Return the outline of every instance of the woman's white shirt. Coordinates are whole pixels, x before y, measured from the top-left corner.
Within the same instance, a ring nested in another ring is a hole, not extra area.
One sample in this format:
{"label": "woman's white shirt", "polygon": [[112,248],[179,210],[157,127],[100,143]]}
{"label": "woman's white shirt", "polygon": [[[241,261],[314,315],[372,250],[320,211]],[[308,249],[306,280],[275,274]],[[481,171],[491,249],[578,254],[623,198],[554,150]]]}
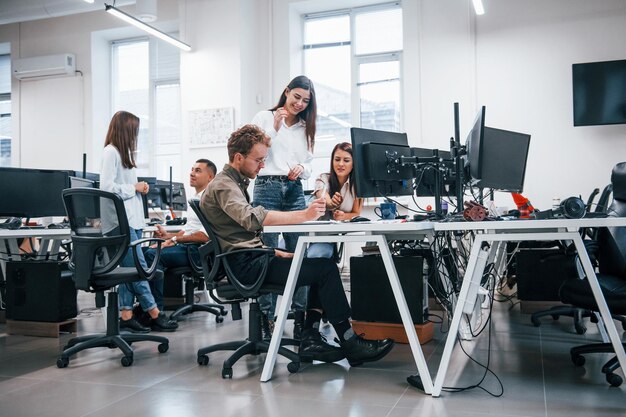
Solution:
{"label": "woman's white shirt", "polygon": [[[138,182],[135,168],[128,169],[123,166],[120,153],[113,145],[107,145],[104,149],[102,155],[102,165],[100,173],[100,189],[114,193],[118,195],[123,199],[129,226],[134,229],[143,229],[145,225],[143,206],[141,195],[135,190],[135,184]],[[109,219],[108,223],[106,217],[112,217],[113,213],[107,210],[102,213],[102,220],[104,224],[116,224],[116,219]]]}
{"label": "woman's white shirt", "polygon": [[261,128],[272,140],[265,166],[260,172],[258,176],[262,176],[277,175],[275,176],[287,175],[290,170],[294,165],[299,164],[303,166],[304,170],[300,176],[303,180],[311,177],[313,155],[307,147],[306,129],[306,124],[302,119],[290,127],[283,121],[281,127],[277,132],[274,128],[274,116],[272,111],[261,111],[254,116],[251,123]]}
{"label": "woman's white shirt", "polygon": [[[341,188],[340,193],[343,198],[343,201],[338,209],[342,211],[347,213],[352,212],[355,200],[355,196],[350,192],[351,187],[350,184],[350,180],[348,179]],[[328,194],[329,192],[329,181],[330,173],[322,173],[316,180],[315,185],[314,192],[325,189]],[[328,196],[332,198],[331,194]]]}

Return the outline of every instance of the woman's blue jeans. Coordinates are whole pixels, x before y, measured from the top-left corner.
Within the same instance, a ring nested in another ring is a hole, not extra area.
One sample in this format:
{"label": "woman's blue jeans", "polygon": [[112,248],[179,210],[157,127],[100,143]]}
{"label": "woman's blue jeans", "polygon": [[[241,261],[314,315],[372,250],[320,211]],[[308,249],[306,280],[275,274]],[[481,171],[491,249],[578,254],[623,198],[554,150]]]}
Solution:
{"label": "woman's blue jeans", "polygon": [[[286,179],[286,177],[267,177],[259,176],[255,181],[253,196],[253,206],[263,206],[266,210],[287,211],[293,211],[305,209],[306,205],[302,184],[300,180],[291,181]],[[261,311],[265,313],[271,320],[275,315],[278,294],[269,294],[261,296],[258,300]],[[308,287],[300,287],[295,293],[292,302],[292,309],[299,310],[306,310],[308,294]],[[300,234],[296,233],[284,233],[283,238],[285,242],[285,249],[290,252],[294,252]],[[265,245],[269,247],[278,248],[279,234],[268,234],[264,233],[262,238]]]}
{"label": "woman's blue jeans", "polygon": [[[144,280],[118,285],[119,307],[120,310],[132,310],[135,296],[138,300],[144,312],[151,310],[157,306],[154,298],[151,292],[148,281]],[[129,248],[128,252],[120,264],[123,267],[134,267],[135,265],[133,258],[132,249]],[[131,242],[142,238],[142,230],[130,228],[130,238]],[[140,247],[135,247],[137,252],[140,264],[147,269],[147,265],[143,252]]]}

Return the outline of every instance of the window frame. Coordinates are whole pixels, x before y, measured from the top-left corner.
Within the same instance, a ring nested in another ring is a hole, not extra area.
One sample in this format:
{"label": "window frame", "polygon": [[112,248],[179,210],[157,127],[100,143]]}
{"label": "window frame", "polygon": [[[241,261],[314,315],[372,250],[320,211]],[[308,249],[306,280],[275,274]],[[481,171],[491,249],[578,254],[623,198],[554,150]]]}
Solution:
{"label": "window frame", "polygon": [[[384,80],[362,83],[359,79],[359,69],[361,64],[397,61],[399,68],[399,122],[398,131],[402,133],[405,123],[404,95],[404,87],[403,56],[404,46],[402,50],[389,51],[356,55],[356,18],[359,14],[398,8],[404,13],[401,2],[395,1],[372,5],[301,14],[302,27],[301,25],[303,43],[302,48],[302,67],[306,73],[306,64],[305,51],[313,49],[350,45],[350,124],[355,127],[361,127],[361,96],[360,87],[365,84],[386,81]],[[313,44],[304,43],[307,21],[334,17],[349,15],[350,33],[350,41],[332,42]],[[327,159],[330,164],[330,155],[314,155],[314,159]],[[315,178],[311,178],[314,184]]]}

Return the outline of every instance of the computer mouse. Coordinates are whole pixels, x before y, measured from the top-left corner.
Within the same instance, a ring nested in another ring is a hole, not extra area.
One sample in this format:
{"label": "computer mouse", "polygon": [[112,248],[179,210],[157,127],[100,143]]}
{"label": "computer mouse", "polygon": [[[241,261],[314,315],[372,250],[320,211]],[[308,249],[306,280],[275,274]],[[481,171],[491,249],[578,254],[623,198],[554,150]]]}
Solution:
{"label": "computer mouse", "polygon": [[48,229],[58,229],[62,227],[61,225],[54,223],[52,223],[47,226]]}
{"label": "computer mouse", "polygon": [[350,218],[350,222],[360,222],[371,221],[370,219],[365,217],[360,216],[356,216],[351,219]]}

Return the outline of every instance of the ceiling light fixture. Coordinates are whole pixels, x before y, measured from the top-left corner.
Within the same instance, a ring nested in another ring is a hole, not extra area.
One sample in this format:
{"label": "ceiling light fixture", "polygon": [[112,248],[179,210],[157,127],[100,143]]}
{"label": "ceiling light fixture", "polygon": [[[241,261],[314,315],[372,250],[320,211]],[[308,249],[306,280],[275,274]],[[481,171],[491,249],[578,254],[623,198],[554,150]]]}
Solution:
{"label": "ceiling light fixture", "polygon": [[175,46],[186,51],[191,51],[191,46],[143,22],[111,5],[105,4],[105,11],[118,18],[150,34]]}
{"label": "ceiling light fixture", "polygon": [[476,15],[483,15],[485,12],[482,2],[482,0],[472,0]]}

